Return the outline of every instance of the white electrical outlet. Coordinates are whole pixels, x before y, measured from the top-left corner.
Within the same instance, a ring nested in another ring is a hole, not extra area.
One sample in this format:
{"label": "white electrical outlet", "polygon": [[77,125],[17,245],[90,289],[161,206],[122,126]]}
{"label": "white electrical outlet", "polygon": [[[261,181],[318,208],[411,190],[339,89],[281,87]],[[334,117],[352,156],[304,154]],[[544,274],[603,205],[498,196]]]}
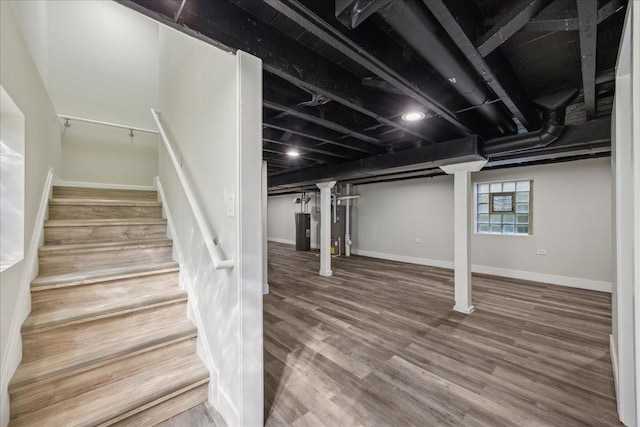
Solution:
{"label": "white electrical outlet", "polygon": [[418,238],[416,238],[415,241],[416,244],[418,244],[422,243],[422,239]]}
{"label": "white electrical outlet", "polygon": [[545,249],[537,249],[537,255],[547,255],[547,250]]}

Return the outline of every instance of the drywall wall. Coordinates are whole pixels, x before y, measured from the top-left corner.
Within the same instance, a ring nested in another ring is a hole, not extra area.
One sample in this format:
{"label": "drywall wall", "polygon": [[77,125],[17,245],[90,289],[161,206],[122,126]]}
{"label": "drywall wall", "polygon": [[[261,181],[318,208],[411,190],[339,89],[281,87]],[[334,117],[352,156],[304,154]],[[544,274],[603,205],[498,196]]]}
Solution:
{"label": "drywall wall", "polygon": [[224,258],[236,260],[236,268],[229,270],[214,270],[204,244],[205,237],[200,233],[174,170],[163,147],[160,156],[159,176],[171,218],[174,239],[179,247],[181,266],[181,280],[187,288],[201,338],[205,362],[213,374],[209,399],[220,411],[229,425],[262,425],[262,359],[261,346],[262,316],[261,312],[262,282],[261,227],[260,189],[261,153],[261,68],[258,60],[240,52],[233,55],[162,25],[160,29],[160,107],[162,123],[171,139],[205,216],[217,237]]}
{"label": "drywall wall", "polygon": [[[516,274],[512,270],[533,273],[532,278],[543,281],[556,282],[572,285],[610,291],[611,275],[611,179],[610,160],[605,158],[557,164],[507,169],[496,171],[482,171],[471,176],[474,182],[496,181],[518,179],[533,179],[533,236],[500,236],[475,233],[472,240],[472,263],[478,267],[476,271],[509,276]],[[547,250],[547,255],[536,255],[537,249]]]}
{"label": "drywall wall", "polygon": [[38,216],[44,213],[40,208],[42,200],[46,200],[48,194],[47,181],[50,166],[55,168],[60,166],[61,137],[60,128],[52,102],[49,97],[8,3],[0,1],[0,84],[12,99],[25,117],[25,144],[24,247],[25,259],[0,273],[0,350],[1,380],[0,425],[7,425],[9,416],[7,385],[21,358],[20,326],[30,309],[29,283],[37,272],[36,254],[39,241],[41,226],[38,222]]}
{"label": "drywall wall", "polygon": [[63,132],[62,171],[59,179],[69,182],[74,182],[139,186],[153,186],[153,180],[158,173],[158,158],[159,136],[154,134],[135,132],[133,139],[129,135],[129,130],[106,127],[101,127],[98,132],[95,125],[74,121],[70,128],[65,127]]}
{"label": "drywall wall", "polygon": [[[57,111],[61,114],[138,127],[155,129],[149,109],[158,105],[158,23],[112,1],[75,1],[35,2],[11,1],[12,7],[18,16],[21,28]],[[72,122],[64,135],[62,168],[56,171],[56,178],[69,181],[140,185],[151,186],[157,173],[157,138],[153,135],[136,133],[132,143],[126,130]]]}
{"label": "drywall wall", "polygon": [[[532,179],[534,183],[533,210],[534,234],[530,236],[502,236],[474,234],[472,238],[472,261],[473,271],[601,290],[610,290],[611,274],[611,222],[610,168],[608,159],[594,159],[551,165],[534,166],[472,173],[473,182],[519,179]],[[453,176],[439,177],[356,186],[354,192],[363,196],[354,203],[353,216],[353,252],[357,254],[449,268],[453,268]],[[268,234],[271,241],[294,242],[293,213],[296,207],[292,202],[293,196],[269,197]],[[537,249],[547,249],[547,256],[536,255]]]}
{"label": "drywall wall", "polygon": [[388,257],[399,256],[408,261],[412,260],[447,267],[452,267],[454,246],[453,199],[453,177],[447,176],[359,186],[354,189],[354,194],[360,194],[361,198],[355,202],[352,239],[353,243],[352,249],[354,253],[370,256]]}
{"label": "drywall wall", "polygon": [[616,70],[616,92],[614,101],[612,139],[612,157],[611,161],[613,184],[612,188],[613,278],[611,354],[615,380],[619,419],[627,426],[638,426],[638,412],[640,356],[637,352],[640,331],[636,325],[639,307],[634,299],[638,298],[640,283],[640,265],[638,252],[640,233],[639,207],[640,193],[638,159],[638,140],[640,133],[637,124],[640,120],[640,79],[637,72],[632,72],[640,60],[640,9],[634,2],[630,2],[625,23]]}
{"label": "drywall wall", "polygon": [[[272,196],[267,198],[267,237],[269,241],[274,241],[289,244],[295,244],[295,213],[300,212],[301,208],[300,204],[294,203],[294,198],[301,194],[290,194],[292,195]],[[306,213],[311,213],[311,234],[310,236],[312,248],[319,248],[319,223],[320,215],[315,211],[319,210],[319,198],[316,193],[313,193],[306,209]]]}

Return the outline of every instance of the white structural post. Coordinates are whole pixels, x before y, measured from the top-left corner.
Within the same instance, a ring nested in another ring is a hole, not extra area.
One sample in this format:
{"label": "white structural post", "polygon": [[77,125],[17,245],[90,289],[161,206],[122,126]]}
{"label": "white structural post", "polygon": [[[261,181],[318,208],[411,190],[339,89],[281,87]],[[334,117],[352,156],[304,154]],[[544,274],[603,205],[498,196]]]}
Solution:
{"label": "white structural post", "polygon": [[472,194],[471,187],[471,172],[477,172],[486,164],[486,160],[444,166],[440,167],[445,173],[454,175],[454,281],[455,301],[454,310],[468,315],[474,311],[472,303],[471,258],[471,218],[472,214],[471,203]]}
{"label": "white structural post", "polygon": [[262,235],[263,257],[263,294],[269,294],[268,273],[268,252],[267,229],[268,222],[267,213],[267,199],[268,192],[267,181],[267,162],[263,160],[262,165]]}
{"label": "white structural post", "polygon": [[331,255],[330,251],[331,243],[331,190],[337,182],[335,181],[328,182],[316,184],[320,191],[321,219],[320,236],[320,268],[319,275],[327,277],[332,275],[331,264]]}

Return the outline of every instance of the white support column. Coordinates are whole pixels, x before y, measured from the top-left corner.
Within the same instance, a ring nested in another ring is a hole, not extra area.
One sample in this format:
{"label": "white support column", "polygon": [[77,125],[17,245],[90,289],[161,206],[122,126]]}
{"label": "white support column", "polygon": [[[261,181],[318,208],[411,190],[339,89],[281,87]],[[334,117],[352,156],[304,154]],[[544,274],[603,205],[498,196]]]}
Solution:
{"label": "white support column", "polygon": [[267,221],[267,197],[268,193],[267,180],[267,162],[263,160],[262,165],[262,236],[263,258],[263,295],[269,294],[268,273],[268,252],[267,229],[268,222]]}
{"label": "white support column", "polygon": [[327,277],[332,275],[331,264],[331,255],[330,251],[331,243],[331,190],[337,182],[335,181],[329,181],[331,182],[320,183],[315,185],[320,189],[321,222],[320,233],[320,268],[319,275]]}
{"label": "white support column", "polygon": [[454,281],[455,301],[454,310],[462,313],[469,314],[475,311],[472,302],[471,257],[471,223],[472,209],[471,172],[479,171],[486,163],[486,161],[471,162],[445,166],[440,167],[445,173],[454,175],[454,261],[455,268],[454,273]]}

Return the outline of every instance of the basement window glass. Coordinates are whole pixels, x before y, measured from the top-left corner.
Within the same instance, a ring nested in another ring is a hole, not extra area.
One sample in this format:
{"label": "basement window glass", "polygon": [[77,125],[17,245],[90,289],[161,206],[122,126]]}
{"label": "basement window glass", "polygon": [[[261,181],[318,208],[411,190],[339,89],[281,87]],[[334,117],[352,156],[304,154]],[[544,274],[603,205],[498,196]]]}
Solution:
{"label": "basement window glass", "polygon": [[532,188],[533,184],[531,180],[511,181],[479,183],[475,184],[476,208],[476,233],[481,234],[524,235],[532,235]]}

